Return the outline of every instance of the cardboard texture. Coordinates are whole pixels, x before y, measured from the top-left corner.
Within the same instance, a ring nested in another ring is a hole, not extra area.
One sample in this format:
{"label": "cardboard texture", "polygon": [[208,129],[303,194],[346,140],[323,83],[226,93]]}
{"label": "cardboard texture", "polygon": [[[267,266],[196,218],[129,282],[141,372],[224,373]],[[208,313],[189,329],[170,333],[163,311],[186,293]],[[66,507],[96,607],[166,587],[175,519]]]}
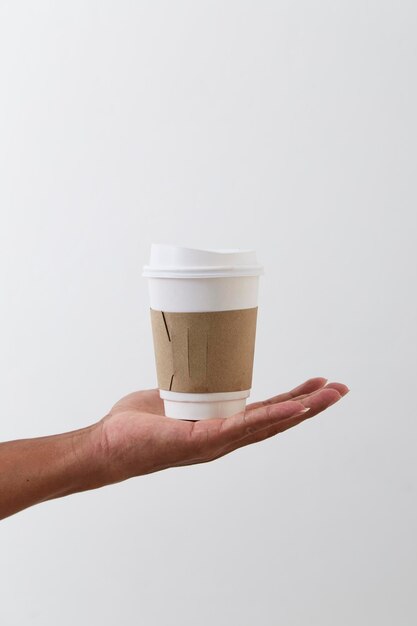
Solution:
{"label": "cardboard texture", "polygon": [[174,313],[150,309],[158,384],[159,389],[192,393],[209,393],[246,390],[251,388],[258,307],[253,308],[227,311]]}

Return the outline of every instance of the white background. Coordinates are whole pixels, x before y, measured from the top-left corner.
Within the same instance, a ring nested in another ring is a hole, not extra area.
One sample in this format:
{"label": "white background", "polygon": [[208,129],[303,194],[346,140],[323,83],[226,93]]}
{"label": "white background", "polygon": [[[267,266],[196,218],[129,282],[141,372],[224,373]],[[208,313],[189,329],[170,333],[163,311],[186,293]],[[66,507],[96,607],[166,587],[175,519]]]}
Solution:
{"label": "white background", "polygon": [[0,2],[0,439],[7,440],[69,431],[98,421],[120,397],[132,391],[156,386],[146,280],[140,276],[153,241],[194,247],[255,248],[266,273],[261,279],[252,400],[266,398],[318,374],[348,384],[351,393],[329,411],[286,433],[206,465],[174,469],[39,505],[0,523],[0,620],[3,626],[114,626],[278,626],[411,626],[416,624],[416,355],[416,133],[417,9],[413,1],[180,1]]}

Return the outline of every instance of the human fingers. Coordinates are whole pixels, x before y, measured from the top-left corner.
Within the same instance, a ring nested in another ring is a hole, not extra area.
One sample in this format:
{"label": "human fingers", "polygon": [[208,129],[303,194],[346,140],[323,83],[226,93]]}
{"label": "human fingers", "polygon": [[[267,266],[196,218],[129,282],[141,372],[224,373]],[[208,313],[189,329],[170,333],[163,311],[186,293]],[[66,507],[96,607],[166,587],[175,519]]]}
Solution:
{"label": "human fingers", "polygon": [[245,409],[228,418],[216,418],[189,423],[188,448],[189,461],[193,462],[197,459],[201,461],[211,460],[225,447],[261,429],[276,424],[281,420],[306,413],[309,409],[299,402],[293,401],[288,401],[253,409]]}
{"label": "human fingers", "polygon": [[276,395],[264,400],[252,403],[246,406],[249,409],[253,409],[271,404],[275,404],[281,402],[298,399],[298,396],[305,396],[323,387],[327,383],[327,379],[322,377],[316,377],[307,380],[290,391]]}
{"label": "human fingers", "polygon": [[[340,395],[343,396],[347,394],[349,390],[349,388],[345,385],[341,383],[335,382],[330,382],[332,383],[328,383],[321,389],[334,389],[339,392]],[[313,394],[309,393],[308,393],[301,395],[296,398],[297,401],[301,401]]]}
{"label": "human fingers", "polygon": [[[331,382],[320,388],[322,389],[336,389],[342,397],[348,393],[349,389],[346,385],[336,382]],[[316,389],[306,393],[300,394],[293,398],[292,400],[301,401],[319,391],[321,389]],[[281,394],[285,396],[287,394]],[[254,405],[248,405],[250,407]],[[313,380],[318,380],[316,379],[310,379]],[[302,387],[300,385],[300,390]],[[326,379],[321,379],[324,380]],[[293,392],[288,392],[291,393]],[[276,396],[279,397],[281,396]]]}
{"label": "human fingers", "polygon": [[332,405],[339,401],[343,396],[335,389],[330,389],[326,387],[315,394],[313,394],[304,401],[301,401],[309,410],[301,420],[296,415],[294,419],[292,417],[281,421],[278,429],[271,428],[271,436],[284,431],[300,423],[306,419],[309,419],[317,415],[327,409]]}
{"label": "human fingers", "polygon": [[304,414],[293,416],[281,420],[276,424],[266,427],[244,437],[239,441],[235,441],[230,445],[225,447],[223,451],[215,458],[218,458],[233,451],[238,448],[242,447],[265,440],[299,424],[323,411],[342,398],[342,395],[335,389],[328,389],[326,388],[313,394],[302,403],[310,410]]}

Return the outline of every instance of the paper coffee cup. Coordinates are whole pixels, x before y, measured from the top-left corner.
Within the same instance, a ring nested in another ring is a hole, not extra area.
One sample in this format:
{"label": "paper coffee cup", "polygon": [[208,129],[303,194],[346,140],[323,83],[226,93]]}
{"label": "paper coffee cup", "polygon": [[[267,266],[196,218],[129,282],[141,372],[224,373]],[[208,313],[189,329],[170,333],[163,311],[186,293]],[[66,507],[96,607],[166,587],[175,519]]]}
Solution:
{"label": "paper coffee cup", "polygon": [[262,266],[258,264],[255,251],[234,249],[203,250],[163,244],[152,244],[149,264],[144,266],[142,276],[149,278],[150,311],[159,391],[164,403],[166,416],[181,419],[201,420],[216,417],[228,417],[244,409],[251,389],[257,317],[259,276],[264,273]]}

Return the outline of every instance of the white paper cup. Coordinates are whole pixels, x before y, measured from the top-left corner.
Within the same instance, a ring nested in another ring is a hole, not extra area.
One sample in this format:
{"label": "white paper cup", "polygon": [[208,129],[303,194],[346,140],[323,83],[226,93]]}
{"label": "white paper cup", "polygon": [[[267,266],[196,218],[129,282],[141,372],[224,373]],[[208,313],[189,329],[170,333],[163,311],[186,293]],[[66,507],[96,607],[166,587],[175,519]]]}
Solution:
{"label": "white paper cup", "polygon": [[[166,312],[199,312],[237,310],[257,307],[259,276],[264,273],[263,267],[258,264],[255,251],[235,249],[203,250],[163,244],[152,244],[149,264],[144,266],[142,275],[149,279],[150,308]],[[166,416],[181,419],[201,420],[216,417],[228,417],[244,409],[251,390],[210,393],[189,393],[177,392],[160,389],[160,396],[164,402]]]}

